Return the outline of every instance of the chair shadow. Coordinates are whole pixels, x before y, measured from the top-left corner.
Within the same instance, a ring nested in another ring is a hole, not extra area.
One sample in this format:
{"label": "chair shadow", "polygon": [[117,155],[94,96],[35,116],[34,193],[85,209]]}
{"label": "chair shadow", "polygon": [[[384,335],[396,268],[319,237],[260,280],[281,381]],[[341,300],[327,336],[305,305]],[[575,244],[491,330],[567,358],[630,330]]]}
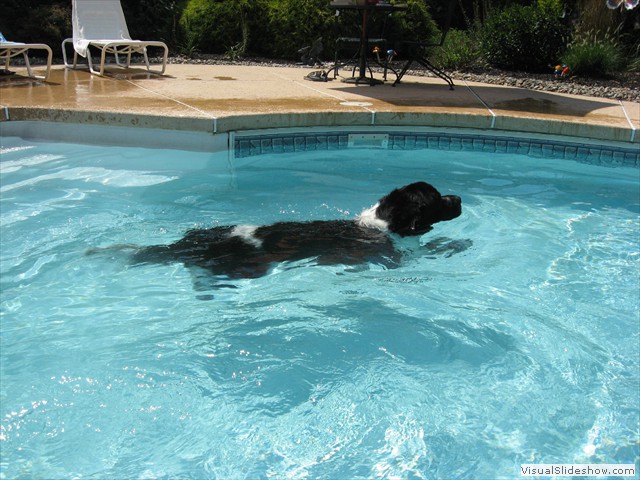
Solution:
{"label": "chair shadow", "polygon": [[5,76],[0,76],[0,89],[9,88],[19,88],[39,86],[54,85],[58,83],[53,81],[52,81],[50,77],[48,81],[38,78],[30,77],[18,73],[18,74],[9,75]]}

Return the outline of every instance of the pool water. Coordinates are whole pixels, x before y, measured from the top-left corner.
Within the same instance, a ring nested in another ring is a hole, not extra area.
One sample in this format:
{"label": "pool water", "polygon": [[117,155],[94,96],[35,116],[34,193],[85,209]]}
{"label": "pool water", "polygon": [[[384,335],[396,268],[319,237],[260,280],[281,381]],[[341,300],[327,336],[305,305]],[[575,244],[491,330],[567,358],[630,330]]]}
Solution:
{"label": "pool water", "polygon": [[[639,170],[506,154],[420,150],[407,152],[362,149],[270,155],[231,160],[225,154],[45,143],[11,137],[2,139],[1,216],[1,289],[0,478],[330,478],[518,478],[521,463],[638,463],[639,380]],[[354,269],[301,262],[293,268],[276,267],[267,277],[232,281],[234,288],[215,288],[212,300],[201,300],[189,271],[179,264],[131,266],[122,251],[86,256],[87,250],[119,244],[149,245],[176,241],[190,228],[243,223],[258,225],[282,220],[351,219],[391,189],[420,179],[432,183],[444,194],[461,195],[464,214],[417,239],[401,239],[400,246],[412,252],[398,269]],[[451,250],[433,248],[434,243],[460,242],[470,248]]]}

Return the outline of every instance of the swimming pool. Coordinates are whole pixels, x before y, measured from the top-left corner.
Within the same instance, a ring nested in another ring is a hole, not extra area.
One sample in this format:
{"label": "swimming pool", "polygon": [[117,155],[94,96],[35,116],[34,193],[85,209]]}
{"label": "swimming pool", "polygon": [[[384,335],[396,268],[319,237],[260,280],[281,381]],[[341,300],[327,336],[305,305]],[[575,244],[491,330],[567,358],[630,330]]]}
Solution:
{"label": "swimming pool", "polygon": [[[2,139],[1,257],[2,291],[0,469],[2,478],[515,478],[523,463],[638,463],[639,361],[638,289],[640,192],[637,163],[629,163],[624,149],[590,152],[588,147],[469,136],[434,135],[360,138],[370,149],[338,134],[236,137],[234,155],[154,149],[88,146],[8,138]],[[92,247],[128,243],[147,245],[175,241],[189,228],[241,223],[262,224],[283,220],[350,219],[395,187],[421,179],[463,198],[463,215],[402,246],[415,250],[400,268],[354,271],[338,266],[312,266],[308,262],[215,290],[212,301],[199,300],[188,271],[179,264],[131,266],[121,254],[85,256]],[[440,239],[470,241],[471,247],[461,251],[433,248]]]}

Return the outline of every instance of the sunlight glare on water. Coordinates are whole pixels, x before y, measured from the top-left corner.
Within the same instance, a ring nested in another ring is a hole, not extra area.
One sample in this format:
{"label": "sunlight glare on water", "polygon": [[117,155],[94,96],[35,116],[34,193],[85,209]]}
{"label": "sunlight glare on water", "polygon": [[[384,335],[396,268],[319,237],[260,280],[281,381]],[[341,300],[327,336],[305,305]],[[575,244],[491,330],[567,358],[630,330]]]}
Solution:
{"label": "sunlight glare on water", "polygon": [[[4,137],[1,164],[1,287],[0,478],[516,478],[522,463],[637,463],[638,458],[639,370],[638,290],[640,193],[637,170],[514,155],[468,152],[352,150],[259,156],[230,162],[224,154],[44,143]],[[189,271],[180,264],[131,266],[121,249],[87,257],[89,249],[117,245],[152,245],[177,241],[188,229],[237,224],[261,225],[284,220],[351,219],[392,189],[419,180],[434,184],[442,193],[462,196],[464,214],[417,239],[396,239],[407,254],[400,268],[297,265],[279,266],[262,278],[222,282],[209,301],[200,300]]]}

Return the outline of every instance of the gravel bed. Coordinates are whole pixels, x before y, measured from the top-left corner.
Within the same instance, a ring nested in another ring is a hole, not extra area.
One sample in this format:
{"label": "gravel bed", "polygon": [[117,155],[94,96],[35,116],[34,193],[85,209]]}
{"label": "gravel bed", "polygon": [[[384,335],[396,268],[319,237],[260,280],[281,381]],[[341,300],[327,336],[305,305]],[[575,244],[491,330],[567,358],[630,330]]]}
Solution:
{"label": "gravel bed", "polygon": [[607,79],[572,78],[562,79],[556,79],[553,75],[535,74],[526,74],[510,72],[491,71],[486,73],[456,72],[452,75],[455,79],[511,86],[535,90],[613,99],[635,102],[640,102],[640,73],[627,73],[617,78]]}
{"label": "gravel bed", "polygon": [[[634,102],[640,102],[640,73],[626,73],[610,79],[582,78],[576,78],[556,79],[553,74],[532,74],[517,72],[508,72],[492,69],[482,71],[450,72],[451,76],[459,82],[463,80],[490,84],[503,85],[535,90],[629,101]],[[213,65],[217,64],[232,65],[258,65],[276,67],[297,67],[309,70],[318,69],[327,69],[332,66],[328,63],[323,66],[314,67],[297,63],[290,61],[259,58],[245,58],[238,60],[233,60],[221,55],[199,55],[192,58],[178,56],[169,58],[169,63],[176,64],[194,64]],[[410,70],[410,73],[417,75],[427,75],[423,70]]]}

